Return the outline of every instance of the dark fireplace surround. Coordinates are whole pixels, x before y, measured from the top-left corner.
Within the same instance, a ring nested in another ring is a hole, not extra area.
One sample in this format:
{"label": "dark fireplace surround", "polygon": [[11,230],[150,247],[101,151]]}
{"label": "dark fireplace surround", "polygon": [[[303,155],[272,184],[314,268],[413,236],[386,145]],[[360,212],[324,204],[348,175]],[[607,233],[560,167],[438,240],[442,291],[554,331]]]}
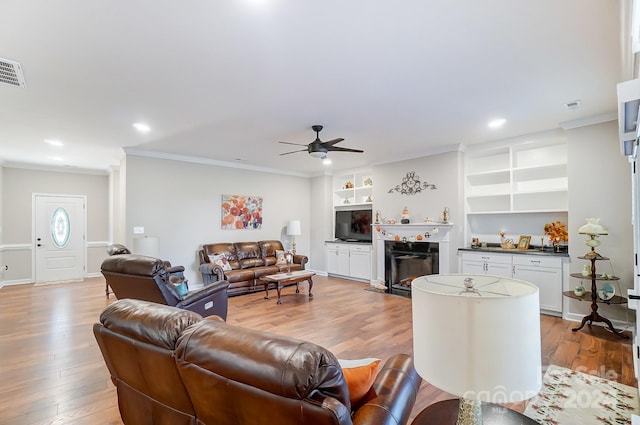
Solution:
{"label": "dark fireplace surround", "polygon": [[385,250],[385,283],[387,287],[387,292],[401,295],[410,296],[411,290],[410,285],[412,280],[419,276],[434,274],[439,274],[439,243],[435,242],[411,242],[391,241],[387,240],[384,244]]}

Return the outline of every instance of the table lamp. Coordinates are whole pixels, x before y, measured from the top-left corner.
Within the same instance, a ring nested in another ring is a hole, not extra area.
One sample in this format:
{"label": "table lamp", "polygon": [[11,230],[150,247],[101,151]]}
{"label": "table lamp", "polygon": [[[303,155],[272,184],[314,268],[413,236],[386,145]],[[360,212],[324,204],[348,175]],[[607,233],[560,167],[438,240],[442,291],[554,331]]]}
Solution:
{"label": "table lamp", "polygon": [[301,224],[299,220],[291,220],[288,222],[287,229],[287,235],[292,236],[292,252],[295,256],[296,252],[296,247],[295,236],[302,234],[301,233]]}
{"label": "table lamp", "polygon": [[537,285],[520,280],[488,275],[479,276],[457,275],[430,275],[417,278],[412,283],[412,294],[414,361],[417,372],[425,381],[444,391],[460,397],[457,424],[482,424],[482,402],[499,403],[510,403],[525,400],[537,394],[541,386],[541,349],[539,295]]}
{"label": "table lamp", "polygon": [[595,251],[595,248],[599,246],[601,243],[597,238],[602,235],[608,235],[608,231],[605,227],[600,224],[600,218],[587,218],[587,223],[578,229],[579,234],[584,234],[590,237],[585,244],[591,248],[591,250],[583,256],[588,259],[597,258],[601,257],[601,255]]}

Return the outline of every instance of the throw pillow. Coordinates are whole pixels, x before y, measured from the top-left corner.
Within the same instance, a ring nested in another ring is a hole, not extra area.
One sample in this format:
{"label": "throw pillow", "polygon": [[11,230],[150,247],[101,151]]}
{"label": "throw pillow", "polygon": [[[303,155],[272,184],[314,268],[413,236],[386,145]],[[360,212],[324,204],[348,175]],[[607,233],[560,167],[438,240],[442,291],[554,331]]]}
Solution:
{"label": "throw pillow", "polygon": [[366,359],[350,360],[338,359],[343,372],[349,392],[352,409],[357,408],[362,402],[366,401],[365,398],[375,379],[381,365],[381,360],[376,358],[364,358]]}
{"label": "throw pillow", "polygon": [[284,250],[276,250],[276,264],[279,265],[286,265],[287,263]]}
{"label": "throw pillow", "polygon": [[223,254],[218,254],[216,255],[209,255],[210,262],[215,265],[217,265],[222,268],[223,271],[227,271],[232,270],[232,268],[228,261],[227,257]]}

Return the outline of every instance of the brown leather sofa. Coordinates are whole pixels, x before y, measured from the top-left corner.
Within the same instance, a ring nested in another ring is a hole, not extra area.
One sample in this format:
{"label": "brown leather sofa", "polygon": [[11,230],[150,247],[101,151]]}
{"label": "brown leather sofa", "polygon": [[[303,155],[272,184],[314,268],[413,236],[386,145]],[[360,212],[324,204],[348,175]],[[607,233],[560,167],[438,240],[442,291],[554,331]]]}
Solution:
{"label": "brown leather sofa", "polygon": [[154,302],[193,311],[203,316],[216,315],[226,320],[227,315],[228,297],[227,292],[228,282],[222,279],[199,290],[191,291],[185,296],[181,296],[169,280],[171,275],[167,267],[171,265],[167,262],[153,257],[131,254],[120,254],[107,257],[101,265],[101,271],[105,278],[106,283],[118,299],[130,298]]}
{"label": "brown leather sofa", "polygon": [[352,409],[345,380],[338,362],[333,354],[318,345],[291,338],[231,325],[214,316],[203,319],[194,313],[143,301],[127,299],[116,301],[105,309],[92,329],[117,390],[120,413],[125,425],[191,424],[206,425],[251,425],[259,423],[285,425],[303,424],[326,425],[359,424],[406,424],[414,404],[421,381],[414,368],[412,358],[406,355],[396,355],[387,360],[378,374],[365,403]]}
{"label": "brown leather sofa", "polygon": [[[273,274],[287,270],[287,264],[277,265],[276,250],[285,251],[281,241],[275,240],[267,240],[265,241],[205,244],[199,252],[200,271],[205,285],[220,280],[227,280],[229,284],[228,295],[237,295],[264,290],[264,283],[258,279],[262,276]],[[223,271],[221,267],[215,265],[210,261],[210,256],[224,254],[232,270]],[[307,256],[301,255],[294,255],[290,270],[303,270],[308,260]]]}

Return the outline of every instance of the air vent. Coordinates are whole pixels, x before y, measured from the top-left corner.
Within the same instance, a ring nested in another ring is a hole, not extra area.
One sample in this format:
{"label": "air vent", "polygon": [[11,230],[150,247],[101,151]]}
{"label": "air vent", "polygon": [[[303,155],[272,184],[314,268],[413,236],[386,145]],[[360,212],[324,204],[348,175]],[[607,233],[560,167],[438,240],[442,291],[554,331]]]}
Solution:
{"label": "air vent", "polygon": [[564,106],[565,108],[571,110],[579,109],[581,106],[581,100],[575,100],[565,103]]}
{"label": "air vent", "polygon": [[26,87],[26,84],[20,63],[11,60],[0,58],[0,83],[4,83],[20,87]]}

